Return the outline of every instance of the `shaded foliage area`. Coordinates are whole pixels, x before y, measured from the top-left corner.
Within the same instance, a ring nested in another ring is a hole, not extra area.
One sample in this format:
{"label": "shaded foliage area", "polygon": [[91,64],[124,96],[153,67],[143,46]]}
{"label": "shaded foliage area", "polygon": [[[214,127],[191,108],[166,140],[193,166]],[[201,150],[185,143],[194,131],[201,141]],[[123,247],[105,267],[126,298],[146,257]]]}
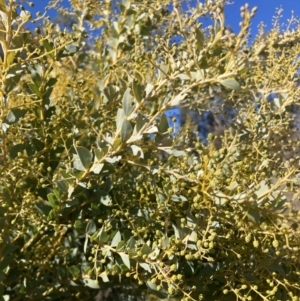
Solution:
{"label": "shaded foliage area", "polygon": [[[241,28],[237,36],[227,31],[224,22],[224,1],[205,1],[187,13],[182,12],[178,3],[167,1],[121,1],[117,9],[110,8],[111,1],[74,1],[70,17],[77,22],[70,31],[62,29],[46,20],[33,34],[22,29],[30,17],[28,12],[15,6],[14,1],[0,1],[3,34],[0,39],[4,54],[1,64],[2,105],[0,147],[1,151],[0,214],[1,241],[0,248],[0,294],[3,300],[72,300],[76,298],[88,301],[98,290],[117,289],[120,300],[133,300],[150,293],[162,298],[169,296],[190,300],[296,300],[299,295],[299,246],[298,215],[286,197],[298,202],[298,177],[299,160],[295,152],[299,145],[290,112],[292,107],[297,105],[299,94],[296,75],[299,67],[299,31],[286,32],[282,41],[280,26],[269,33],[261,32],[252,44],[248,46],[248,30],[256,9],[251,9],[246,5],[241,8]],[[223,122],[221,131],[209,130],[207,143],[200,140],[201,129],[193,120],[193,115],[206,116],[208,110]],[[186,119],[175,136],[172,121],[168,121],[166,111],[178,106],[182,113],[187,108]],[[93,47],[86,47],[88,27],[102,29],[103,34],[95,39]],[[210,18],[213,25],[206,28],[202,25],[204,18]],[[183,38],[179,44],[172,43],[172,39],[178,35]]]}

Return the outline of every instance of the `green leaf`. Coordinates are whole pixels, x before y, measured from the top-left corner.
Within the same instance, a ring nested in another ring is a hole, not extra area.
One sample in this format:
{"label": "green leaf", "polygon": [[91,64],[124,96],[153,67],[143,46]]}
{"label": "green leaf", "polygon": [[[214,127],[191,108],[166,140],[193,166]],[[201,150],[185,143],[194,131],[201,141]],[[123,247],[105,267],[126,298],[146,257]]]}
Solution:
{"label": "green leaf", "polygon": [[34,83],[37,88],[40,88],[42,84],[42,79],[40,74],[39,74],[41,70],[40,71],[41,67],[39,64],[37,67],[36,65],[37,70],[36,70],[32,68],[31,71],[31,77]]}
{"label": "green leaf", "polygon": [[196,40],[197,50],[201,50],[202,49],[204,45],[205,39],[204,33],[198,28],[196,28],[195,32],[196,36]]}
{"label": "green leaf", "polygon": [[54,209],[50,210],[50,211],[48,215],[48,219],[51,220],[55,220],[56,219],[58,215],[56,210]]}
{"label": "green leaf", "polygon": [[15,260],[15,254],[8,254],[10,255],[6,255],[1,258],[0,265],[0,271],[3,270],[8,267],[13,260]]}
{"label": "green leaf", "polygon": [[91,165],[93,159],[93,155],[90,151],[83,147],[79,146],[75,148],[81,163],[83,167],[87,170]]}
{"label": "green leaf", "polygon": [[146,254],[147,255],[151,253],[152,251],[152,249],[146,244],[144,244],[140,250],[142,253],[142,254]]}
{"label": "green leaf", "polygon": [[109,237],[105,231],[103,227],[98,231],[97,238],[96,236],[97,240],[98,241],[104,243],[106,243],[108,241]]}
{"label": "green leaf", "polygon": [[57,199],[57,200],[61,200],[62,194],[61,190],[55,188],[54,190],[53,188],[53,192],[55,196]]}
{"label": "green leaf", "polygon": [[246,280],[250,282],[255,282],[256,283],[258,281],[252,274],[248,273],[244,273],[243,275]]}
{"label": "green leaf", "polygon": [[22,109],[15,108],[11,109],[6,117],[6,121],[10,124],[13,124],[19,121],[19,119],[23,118],[27,112],[27,110],[23,109]]}
{"label": "green leaf", "polygon": [[55,85],[55,83],[59,80],[56,78],[51,78],[47,81],[46,86],[47,87],[51,87]]}
{"label": "green leaf", "polygon": [[123,262],[128,269],[130,269],[131,266],[130,263],[129,255],[122,252],[119,253],[119,254]]}
{"label": "green leaf", "polygon": [[150,273],[151,273],[151,266],[149,264],[145,263],[139,263],[140,266],[145,270]]}
{"label": "green leaf", "polygon": [[52,209],[52,207],[44,204],[42,203],[37,203],[34,205],[38,211],[42,214],[46,216],[48,216],[50,212]]}
{"label": "green leaf", "polygon": [[27,84],[31,92],[36,95],[40,97],[41,95],[40,90],[39,92],[39,87],[34,84],[36,83],[29,83]]}
{"label": "green leaf", "polygon": [[100,175],[104,176],[107,175],[111,174],[115,172],[115,167],[113,165],[106,162],[105,161],[103,168],[101,170]]}
{"label": "green leaf", "polygon": [[101,146],[97,143],[99,145],[97,146],[101,148],[99,149],[95,149],[94,152],[96,157],[95,160],[98,159],[96,160],[100,160],[108,153],[109,147],[106,145]]}
{"label": "green leaf", "polygon": [[165,114],[162,114],[161,118],[160,119],[159,126],[158,124],[158,129],[160,133],[164,133],[167,132],[168,128],[169,130],[169,125],[168,120]]}
{"label": "green leaf", "polygon": [[84,225],[83,221],[81,220],[76,220],[74,224],[75,229],[82,229]]}
{"label": "green leaf", "polygon": [[127,88],[123,96],[122,102],[125,115],[127,117],[132,113],[135,108],[135,102],[133,98],[130,93],[130,88]]}
{"label": "green leaf", "polygon": [[136,241],[133,237],[129,237],[131,238],[127,241],[127,247],[132,250],[134,250],[135,249]]}
{"label": "green leaf", "polygon": [[144,90],[142,85],[138,84],[138,82],[134,80],[132,84],[133,93],[135,97],[135,98],[139,103],[143,98],[143,96]]}
{"label": "green leaf", "polygon": [[121,138],[122,142],[125,142],[131,137],[133,130],[131,123],[127,120],[125,119],[123,122],[121,130]]}
{"label": "green leaf", "polygon": [[259,225],[260,223],[260,217],[261,219],[259,211],[252,208],[249,208],[247,214],[248,219],[254,223],[255,224]]}
{"label": "green leaf", "polygon": [[5,246],[4,250],[2,252],[2,256],[4,256],[9,255],[15,251],[20,247],[17,245],[10,244],[10,245]]}
{"label": "green leaf", "polygon": [[77,278],[80,274],[81,273],[79,268],[76,266],[70,266],[68,269],[74,278]]}
{"label": "green leaf", "polygon": [[53,58],[54,58],[53,45],[52,43],[49,43],[49,41],[45,39],[43,42],[43,45],[47,53],[49,53],[50,57]]}
{"label": "green leaf", "polygon": [[116,251],[117,249],[118,251],[122,249],[124,248],[122,247],[126,244],[125,243],[124,241],[120,241],[116,247]]}
{"label": "green leaf", "polygon": [[226,79],[222,81],[221,80],[221,84],[225,87],[229,89],[235,90],[239,90],[241,89],[239,83],[233,78],[228,78],[230,79]]}
{"label": "green leaf", "polygon": [[115,235],[113,239],[112,238],[111,247],[117,247],[119,243],[121,240],[121,234],[119,230]]}
{"label": "green leaf", "polygon": [[273,264],[268,266],[267,265],[267,269],[271,272],[276,272],[281,276],[285,277],[286,275],[285,271],[284,270],[280,264],[276,263]]}
{"label": "green leaf", "polygon": [[53,193],[49,193],[47,196],[49,202],[52,207],[55,208],[59,205],[59,202],[56,197]]}
{"label": "green leaf", "polygon": [[96,229],[97,229],[95,224],[93,220],[90,220],[87,225],[86,229],[86,233],[90,235],[94,233],[95,233]]}
{"label": "green leaf", "polygon": [[144,117],[140,114],[139,113],[136,119],[135,132],[139,132],[143,127],[146,123],[147,121],[145,117]]}
{"label": "green leaf", "polygon": [[[5,280],[6,276],[1,270],[0,272],[0,281],[1,281]],[[6,300],[10,300],[8,299],[10,298],[6,299]],[[1,299],[0,298],[0,300],[1,300]]]}

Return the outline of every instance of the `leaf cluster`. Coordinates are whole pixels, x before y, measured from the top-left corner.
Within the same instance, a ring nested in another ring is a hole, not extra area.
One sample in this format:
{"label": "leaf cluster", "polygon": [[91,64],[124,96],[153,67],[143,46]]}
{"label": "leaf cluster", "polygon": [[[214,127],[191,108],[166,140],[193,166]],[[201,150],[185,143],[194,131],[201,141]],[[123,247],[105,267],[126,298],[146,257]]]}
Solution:
{"label": "leaf cluster", "polygon": [[[278,42],[282,34],[277,26],[269,33],[261,33],[253,42],[249,43],[249,29],[256,10],[244,5],[241,9],[240,33],[235,34],[228,31],[224,22],[224,1],[207,1],[184,13],[178,3],[165,1],[137,1],[123,0],[114,7],[110,1],[75,1],[70,1],[72,10],[61,12],[76,22],[72,29],[63,29],[44,19],[35,32],[25,31],[24,26],[31,18],[14,1],[0,2],[3,56],[0,68],[2,98],[0,144],[1,157],[0,206],[0,294],[7,300],[31,299],[68,300],[93,296],[95,292],[86,288],[105,290],[121,286],[119,298],[123,300],[151,293],[161,298],[176,297],[185,300],[296,300],[299,296],[299,217],[297,213],[299,159],[296,152],[299,146],[292,113],[298,107],[299,31],[286,31],[287,40]],[[168,118],[168,111],[177,107],[195,110],[200,114],[210,109],[223,123],[223,132],[209,132],[207,144],[200,140],[195,125],[188,121],[175,135],[174,121]],[[101,28],[101,35],[93,37],[93,46],[87,40],[89,29]],[[228,107],[236,113],[233,120],[229,122]],[[208,17],[212,25],[205,26]],[[179,36],[180,42],[173,42]]]}

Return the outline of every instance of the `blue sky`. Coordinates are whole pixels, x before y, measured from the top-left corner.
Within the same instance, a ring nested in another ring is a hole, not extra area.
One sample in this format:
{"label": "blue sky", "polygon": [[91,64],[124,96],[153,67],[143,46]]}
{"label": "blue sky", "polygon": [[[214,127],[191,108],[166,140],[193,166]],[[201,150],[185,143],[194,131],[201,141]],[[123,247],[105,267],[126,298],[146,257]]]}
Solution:
{"label": "blue sky", "polygon": [[[240,14],[240,7],[247,2],[251,8],[257,5],[258,9],[257,14],[253,20],[252,31],[253,35],[255,35],[257,31],[258,24],[262,21],[267,25],[267,30],[271,30],[272,18],[275,13],[276,8],[282,6],[284,10],[283,15],[282,22],[286,22],[286,20],[291,17],[291,12],[293,9],[295,16],[300,16],[300,0],[247,0],[249,1],[241,0],[229,0],[232,4],[227,6],[226,11],[226,20],[228,25],[236,32],[239,30],[239,23],[241,19]],[[34,9],[30,8],[30,11],[43,11],[44,7],[49,3],[49,0],[31,0],[35,5]],[[64,5],[68,6],[68,0],[63,0]],[[54,17],[53,12],[51,12],[49,16]]]}
{"label": "blue sky", "polygon": [[240,7],[246,3],[248,3],[251,9],[252,8],[257,5],[258,9],[255,18],[254,16],[253,23],[251,29],[254,36],[257,32],[257,27],[259,23],[263,21],[267,25],[266,30],[270,30],[272,27],[272,18],[275,14],[276,8],[282,7],[284,10],[282,14],[282,22],[287,24],[287,19],[291,18],[291,11],[295,11],[294,12],[295,17],[300,17],[300,0],[250,0],[246,1],[242,0],[232,0],[232,5],[228,5],[226,9],[226,20],[229,25],[237,32],[239,28],[239,23],[241,19],[240,14]]}

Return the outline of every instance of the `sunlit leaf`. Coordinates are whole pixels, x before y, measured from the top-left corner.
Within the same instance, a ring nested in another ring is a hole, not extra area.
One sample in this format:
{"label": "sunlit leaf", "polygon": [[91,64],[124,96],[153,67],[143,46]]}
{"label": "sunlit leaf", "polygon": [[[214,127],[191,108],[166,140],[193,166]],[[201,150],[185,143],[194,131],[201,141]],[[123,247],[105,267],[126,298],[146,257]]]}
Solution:
{"label": "sunlit leaf", "polygon": [[121,235],[120,231],[117,231],[117,232],[112,240],[111,245],[111,247],[117,247],[119,243],[121,240]]}
{"label": "sunlit leaf", "polygon": [[240,86],[238,82],[233,78],[230,78],[226,79],[222,81],[221,80],[221,84],[225,87],[229,89],[236,90],[240,90]]}
{"label": "sunlit leaf", "polygon": [[152,84],[148,83],[145,90],[146,94],[146,96],[147,98],[152,91],[154,87]]}
{"label": "sunlit leaf", "polygon": [[119,254],[124,264],[125,264],[128,269],[130,269],[131,266],[130,263],[129,255],[122,252],[119,253]]}
{"label": "sunlit leaf", "polygon": [[107,275],[106,271],[103,272],[98,275],[102,278],[103,283],[104,282],[109,282],[109,279]]}
{"label": "sunlit leaf", "polygon": [[89,279],[83,279],[84,284],[89,287],[93,289],[99,289],[100,287],[97,280]]}
{"label": "sunlit leaf", "polygon": [[140,147],[136,145],[131,145],[130,147],[132,151],[133,155],[138,156],[136,157],[144,158],[144,154],[141,148],[142,147]]}
{"label": "sunlit leaf", "polygon": [[116,124],[117,130],[121,130],[121,128],[123,124],[123,122],[125,118],[125,114],[124,109],[118,109],[117,113]]}
{"label": "sunlit leaf", "polygon": [[6,121],[10,124],[11,124],[15,123],[19,121],[19,119],[23,118],[27,112],[28,111],[24,109],[14,108],[12,109],[11,109],[6,117]]}
{"label": "sunlit leaf", "polygon": [[139,263],[140,266],[146,271],[150,273],[151,273],[151,268],[149,264],[145,263]]}
{"label": "sunlit leaf", "polygon": [[184,98],[185,100],[186,94],[182,94],[180,93],[174,97],[170,102],[170,106],[178,106],[181,102]]}

